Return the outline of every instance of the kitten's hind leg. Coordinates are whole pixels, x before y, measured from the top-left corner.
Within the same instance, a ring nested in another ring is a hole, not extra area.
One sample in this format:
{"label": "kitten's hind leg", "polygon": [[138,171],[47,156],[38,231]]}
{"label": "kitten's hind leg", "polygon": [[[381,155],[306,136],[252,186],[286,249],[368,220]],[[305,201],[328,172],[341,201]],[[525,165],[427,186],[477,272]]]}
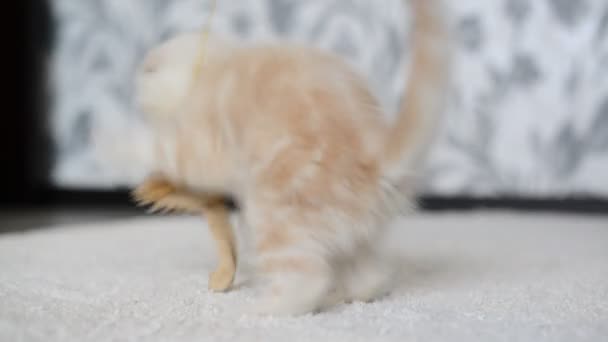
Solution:
{"label": "kitten's hind leg", "polygon": [[313,240],[286,234],[290,227],[266,227],[255,230],[258,235],[256,239],[256,269],[258,278],[261,282],[263,292],[260,303],[254,309],[257,313],[275,315],[299,315],[313,312],[321,309],[333,283],[333,277],[331,268],[325,257],[319,251],[321,247]]}
{"label": "kitten's hind leg", "polygon": [[340,282],[345,290],[345,296],[350,301],[357,301],[368,302],[374,300],[389,293],[395,274],[394,275],[395,268],[392,262],[383,254],[371,245],[363,245],[357,252],[344,266],[340,274],[341,277]]}

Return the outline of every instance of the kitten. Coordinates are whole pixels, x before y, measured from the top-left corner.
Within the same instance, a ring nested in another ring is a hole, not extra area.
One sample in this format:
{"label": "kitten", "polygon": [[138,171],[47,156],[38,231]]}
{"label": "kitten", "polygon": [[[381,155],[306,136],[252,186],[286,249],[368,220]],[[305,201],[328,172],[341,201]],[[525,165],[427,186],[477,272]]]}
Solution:
{"label": "kitten", "polygon": [[155,135],[155,168],[174,184],[200,192],[229,194],[237,199],[244,219],[252,233],[256,274],[264,291],[255,311],[272,314],[301,314],[317,310],[334,301],[372,300],[387,291],[392,270],[382,257],[375,243],[400,209],[410,204],[415,172],[431,140],[435,120],[441,110],[447,75],[448,58],[446,34],[438,0],[411,0],[415,16],[414,45],[408,91],[395,124],[385,122],[379,105],[363,79],[338,57],[310,47],[284,45],[241,45],[215,39],[209,40],[203,73],[197,80],[192,77],[198,54],[200,33],[181,34],[153,49],[140,66],[136,80],[137,99]]}

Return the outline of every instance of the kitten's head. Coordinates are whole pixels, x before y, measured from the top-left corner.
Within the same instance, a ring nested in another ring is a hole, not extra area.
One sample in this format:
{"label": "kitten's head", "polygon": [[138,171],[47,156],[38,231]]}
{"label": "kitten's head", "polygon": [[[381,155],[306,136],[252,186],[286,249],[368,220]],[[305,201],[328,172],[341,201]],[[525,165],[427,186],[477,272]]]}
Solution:
{"label": "kitten's head", "polygon": [[147,115],[160,118],[174,115],[180,106],[185,100],[193,84],[196,65],[200,57],[202,37],[201,33],[183,33],[162,43],[148,52],[143,61],[139,66],[136,73],[135,90],[137,104]]}

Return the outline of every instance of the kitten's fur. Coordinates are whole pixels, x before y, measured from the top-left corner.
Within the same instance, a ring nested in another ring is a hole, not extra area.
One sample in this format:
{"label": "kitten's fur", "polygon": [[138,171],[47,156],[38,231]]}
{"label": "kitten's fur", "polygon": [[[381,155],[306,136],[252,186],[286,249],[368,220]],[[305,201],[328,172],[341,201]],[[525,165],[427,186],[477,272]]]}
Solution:
{"label": "kitten's fur", "polygon": [[391,272],[389,264],[383,261],[374,243],[400,208],[408,204],[418,158],[429,144],[433,123],[440,109],[447,71],[446,40],[438,0],[412,0],[415,19],[410,82],[403,107],[395,124],[385,123],[379,104],[364,81],[339,58],[312,48],[282,45],[243,46],[213,39],[209,43],[205,67],[200,79],[191,79],[200,44],[200,34],[181,34],[151,51],[140,68],[137,78],[137,97],[156,135],[156,171],[161,172],[173,183],[203,192],[232,194],[239,202],[247,225],[252,229],[256,271],[266,291],[256,307],[257,311],[276,314],[301,314],[319,309],[330,300],[372,300],[385,291]]}

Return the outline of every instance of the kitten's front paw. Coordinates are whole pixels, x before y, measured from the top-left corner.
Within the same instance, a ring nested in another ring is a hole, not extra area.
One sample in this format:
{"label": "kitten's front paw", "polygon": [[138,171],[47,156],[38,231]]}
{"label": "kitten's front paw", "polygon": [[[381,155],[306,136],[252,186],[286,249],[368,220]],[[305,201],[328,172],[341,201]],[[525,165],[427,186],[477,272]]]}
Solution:
{"label": "kitten's front paw", "polygon": [[160,177],[151,177],[139,185],[132,193],[134,199],[141,205],[146,205],[159,202],[166,197],[176,191],[176,187],[167,180]]}
{"label": "kitten's front paw", "polygon": [[210,290],[220,292],[224,292],[228,290],[231,286],[234,280],[235,274],[235,270],[229,268],[223,267],[225,268],[219,268],[213,272],[209,275],[209,279],[208,286]]}

